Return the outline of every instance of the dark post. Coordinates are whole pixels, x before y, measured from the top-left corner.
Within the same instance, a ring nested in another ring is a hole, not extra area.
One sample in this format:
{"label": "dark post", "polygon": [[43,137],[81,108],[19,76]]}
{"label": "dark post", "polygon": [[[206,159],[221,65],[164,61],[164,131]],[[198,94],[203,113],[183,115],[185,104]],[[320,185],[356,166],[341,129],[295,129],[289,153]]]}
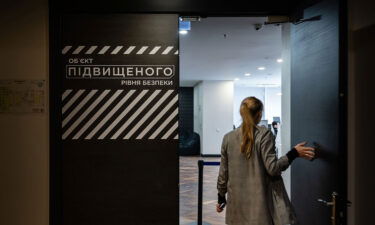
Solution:
{"label": "dark post", "polygon": [[202,160],[198,160],[198,170],[199,168],[198,177],[198,212],[197,225],[202,225],[202,210],[203,192],[203,171],[204,161]]}

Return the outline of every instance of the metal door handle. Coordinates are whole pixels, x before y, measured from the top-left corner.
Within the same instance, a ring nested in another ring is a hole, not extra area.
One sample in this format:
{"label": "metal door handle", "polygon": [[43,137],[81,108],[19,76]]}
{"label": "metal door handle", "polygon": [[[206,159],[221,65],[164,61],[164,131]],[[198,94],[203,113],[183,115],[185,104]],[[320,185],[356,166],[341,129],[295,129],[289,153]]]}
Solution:
{"label": "metal door handle", "polygon": [[335,203],[331,202],[328,202],[322,199],[318,199],[317,201],[322,203],[326,205],[327,206],[331,206]]}
{"label": "metal door handle", "polygon": [[341,224],[339,216],[342,218],[343,218],[343,212],[338,208],[343,207],[350,207],[352,203],[350,201],[341,199],[336,192],[333,192],[332,195],[332,201],[329,202],[322,199],[317,199],[318,202],[322,203],[327,206],[332,206],[331,223],[332,225],[336,225]]}
{"label": "metal door handle", "polygon": [[338,194],[335,192],[333,192],[332,195],[332,201],[330,202],[326,201],[322,199],[318,199],[317,201],[322,203],[326,205],[327,206],[332,206],[331,220],[331,224],[333,225],[337,225],[337,221],[338,221],[336,217],[337,215],[337,208],[336,204],[337,202],[337,198]]}

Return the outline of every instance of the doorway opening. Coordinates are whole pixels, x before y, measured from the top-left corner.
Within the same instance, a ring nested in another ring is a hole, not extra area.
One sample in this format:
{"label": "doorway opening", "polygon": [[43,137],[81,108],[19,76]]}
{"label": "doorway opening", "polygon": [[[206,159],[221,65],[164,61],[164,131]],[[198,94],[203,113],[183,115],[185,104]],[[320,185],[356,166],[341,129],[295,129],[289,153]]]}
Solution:
{"label": "doorway opening", "polygon": [[[241,118],[239,112],[240,103],[245,97],[254,96],[263,101],[264,107],[261,125],[267,127],[274,133],[279,157],[290,150],[290,98],[289,25],[264,25],[268,17],[208,17],[191,20],[180,18],[179,52],[180,58],[179,122],[180,186],[180,225],[196,224],[197,218],[198,192],[198,160],[219,162],[222,138],[227,133],[241,125]],[[220,214],[216,212],[217,195],[216,184],[219,166],[211,166],[204,169],[203,182],[203,222],[207,224],[224,224],[225,211]],[[290,195],[290,171],[285,171],[283,180]]]}

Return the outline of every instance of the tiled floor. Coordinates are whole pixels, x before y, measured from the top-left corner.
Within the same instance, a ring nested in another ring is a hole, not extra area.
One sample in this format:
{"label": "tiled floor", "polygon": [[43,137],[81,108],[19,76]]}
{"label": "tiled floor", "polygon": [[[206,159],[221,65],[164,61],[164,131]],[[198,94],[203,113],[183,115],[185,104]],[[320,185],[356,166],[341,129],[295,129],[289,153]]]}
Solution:
{"label": "tiled floor", "polygon": [[[199,157],[180,157],[180,225],[196,224],[197,219],[198,177],[198,168],[197,161],[201,159],[208,161],[220,161],[220,157],[209,157],[205,158]],[[203,220],[204,224],[217,225],[225,225],[224,220],[225,210],[220,214],[216,212],[217,194],[216,184],[219,167],[217,166],[205,166],[204,169],[203,198]]]}

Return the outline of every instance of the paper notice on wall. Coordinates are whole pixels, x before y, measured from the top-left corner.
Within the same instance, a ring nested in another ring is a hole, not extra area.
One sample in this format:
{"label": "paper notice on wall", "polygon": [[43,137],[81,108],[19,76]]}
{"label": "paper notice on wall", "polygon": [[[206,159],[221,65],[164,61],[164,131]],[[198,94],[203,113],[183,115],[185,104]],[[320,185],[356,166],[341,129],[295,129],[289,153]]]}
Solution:
{"label": "paper notice on wall", "polygon": [[45,80],[0,80],[0,113],[45,113]]}

